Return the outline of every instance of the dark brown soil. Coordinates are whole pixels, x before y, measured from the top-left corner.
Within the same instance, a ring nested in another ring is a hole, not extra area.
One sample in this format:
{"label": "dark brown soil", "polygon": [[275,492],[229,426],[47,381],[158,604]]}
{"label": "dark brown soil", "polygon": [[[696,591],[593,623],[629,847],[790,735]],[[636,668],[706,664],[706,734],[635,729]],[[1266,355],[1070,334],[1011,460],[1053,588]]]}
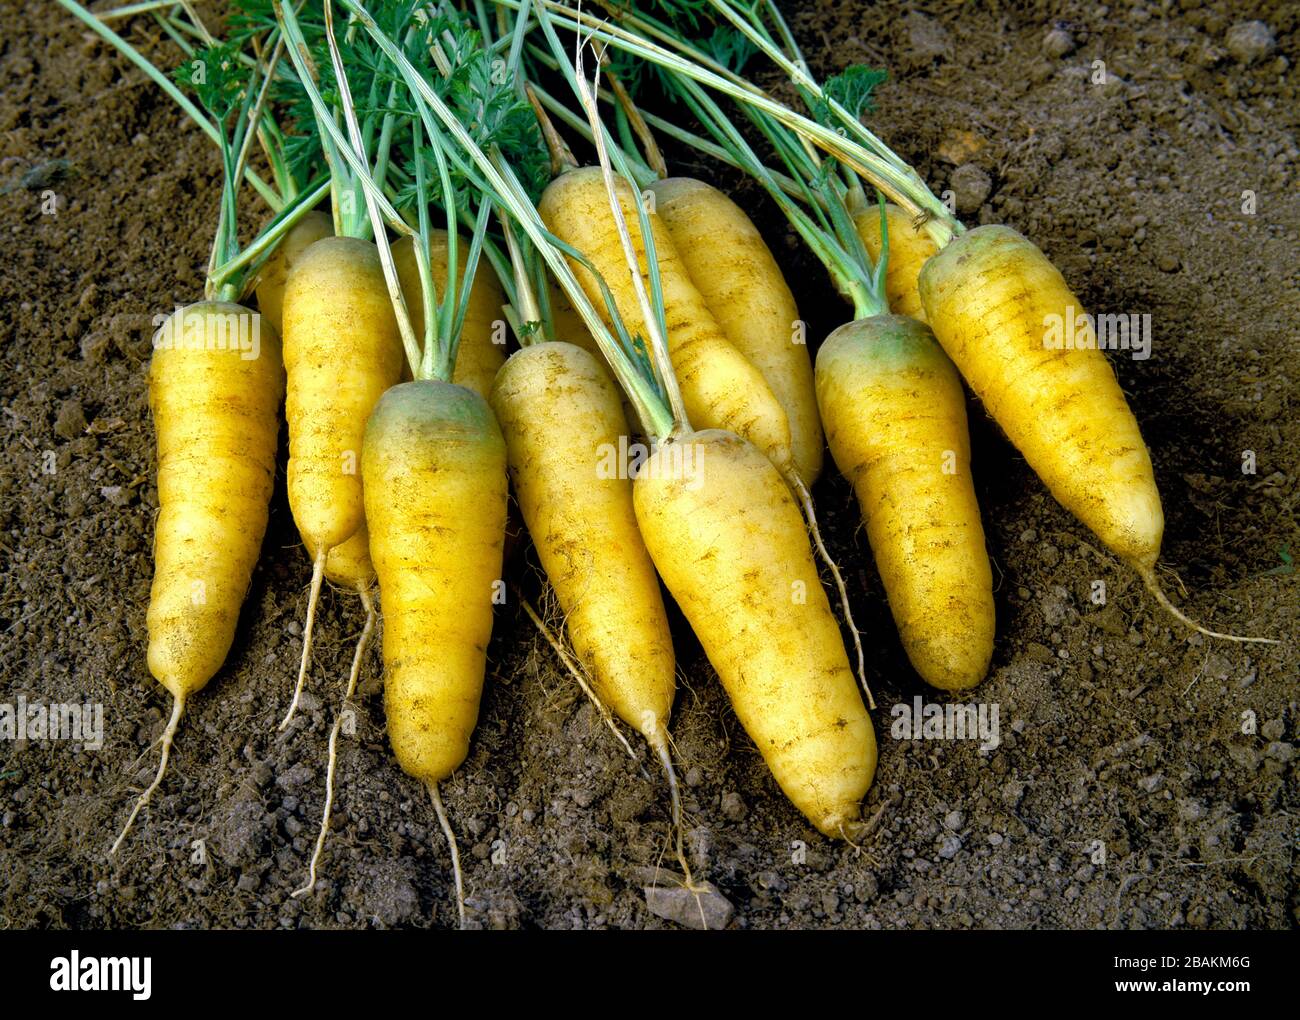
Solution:
{"label": "dark brown soil", "polygon": [[[1284,2],[921,4],[855,2],[784,6],[818,73],[863,60],[892,70],[872,124],[942,192],[959,163],[982,169],[955,175],[967,222],[1008,222],[1048,252],[1092,311],[1152,314],[1152,357],[1114,361],[1151,448],[1168,518],[1163,564],[1186,584],[1188,612],[1237,632],[1284,638],[1284,646],[1210,644],[1178,628],[1052,498],[976,407],[972,414],[978,481],[997,584],[999,638],[992,674],[974,697],[1000,709],[1002,746],[894,738],[889,707],[929,693],[902,656],[846,484],[826,478],[816,492],[867,630],[881,749],[879,773],[864,810],[882,821],[862,853],[819,837],[781,796],[686,628],[677,628],[682,682],[673,728],[687,786],[690,850],[698,869],[733,902],[740,927],[1296,927],[1298,920],[1296,574],[1300,431],[1296,418],[1300,220],[1296,136],[1300,8]],[[0,258],[5,456],[0,466],[0,701],[102,702],[106,739],[97,752],[54,741],[0,741],[0,927],[385,927],[453,924],[447,850],[421,787],[398,770],[385,746],[378,655],[367,664],[358,733],[341,744],[336,824],[318,891],[303,902],[288,895],[301,882],[320,813],[325,735],[362,619],[355,598],[326,595],[307,706],[287,736],[275,733],[294,679],[309,570],[281,489],[229,663],[189,709],[166,782],[115,862],[106,853],[154,759],[143,757],[167,707],[143,660],[155,491],[145,380],[152,316],[198,296],[217,207],[218,154],[145,79],[51,4],[0,4],[0,204],[9,239]],[[481,926],[662,927],[642,897],[646,869],[669,856],[662,785],[638,774],[513,605],[500,612],[478,732],[469,759],[444,790],[463,848],[472,922]],[[751,188],[738,191],[784,263],[816,337],[845,318],[821,272]],[[1229,28],[1246,17],[1266,21],[1276,46],[1247,65],[1228,51]],[[140,20],[127,33],[163,62],[175,57]],[[1054,26],[1069,33],[1075,48],[1054,57],[1043,42]],[[1107,582],[1107,605],[1089,601],[1094,579]],[[678,166],[731,186],[714,167]],[[1091,83],[1099,59],[1112,81]]]}

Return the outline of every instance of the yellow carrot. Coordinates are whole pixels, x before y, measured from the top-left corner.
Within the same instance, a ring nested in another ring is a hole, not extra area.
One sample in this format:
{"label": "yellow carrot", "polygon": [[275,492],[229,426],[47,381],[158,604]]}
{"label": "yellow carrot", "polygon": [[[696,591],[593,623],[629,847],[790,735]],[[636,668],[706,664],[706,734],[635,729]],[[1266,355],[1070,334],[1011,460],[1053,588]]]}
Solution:
{"label": "yellow carrot", "polygon": [[1093,530],[1106,545],[1146,576],[1151,574],[1159,554],[1164,520],[1148,451],[1109,361],[1095,346],[1095,334],[1084,325],[1081,341],[1092,346],[1073,349],[1052,346],[1049,333],[1051,322],[1082,321],[1083,308],[1060,274],[1037,247],[1007,226],[982,226],[958,237],[925,264],[920,276],[920,291],[933,332],[978,397],[1059,502]]}
{"label": "yellow carrot", "polygon": [[672,438],[658,446],[634,482],[634,505],[643,538],[664,581],[690,623],[725,688],[738,717],[787,796],[823,834],[853,841],[863,830],[858,808],[870,785],[876,765],[875,736],[816,569],[797,505],[775,467],[753,446],[727,431],[705,430]]}
{"label": "yellow carrot", "polygon": [[432,379],[396,385],[381,398],[367,424],[362,464],[370,546],[383,598],[384,624],[385,698],[389,737],[398,762],[411,775],[430,785],[446,778],[466,758],[481,696],[494,597],[500,593],[507,490],[505,445],[495,419],[483,399],[466,388]]}
{"label": "yellow carrot", "polygon": [[955,369],[926,326],[908,317],[883,315],[854,321],[835,330],[818,351],[816,371],[817,392],[831,452],[841,473],[853,484],[864,518],[867,534],[905,650],[918,673],[933,686],[954,691],[975,685],[986,675],[993,648],[995,615],[991,571],[970,470],[970,450],[963,389]]}
{"label": "yellow carrot", "polygon": [[655,197],[655,211],[663,221],[691,279],[728,339],[761,373],[788,416],[795,466],[805,485],[811,485],[820,474],[823,457],[823,438],[813,381],[813,370],[795,300],[776,262],[758,230],[740,208],[721,191],[696,179],[678,177],[655,181],[648,187]]}
{"label": "yellow carrot", "polygon": [[275,471],[279,407],[285,384],[278,337],[248,308],[224,302],[204,302],[179,309],[160,330],[149,372],[149,401],[157,435],[159,511],[154,535],[154,576],[146,622],[149,635],[148,662],[151,673],[173,697],[173,709],[162,739],[162,758],[155,779],[138,800],[111,852],[117,851],[139,811],[162,782],[175,732],[188,699],[203,687],[221,667],[231,647],[240,610],[262,542]]}
{"label": "yellow carrot", "polygon": [[613,462],[627,428],[618,391],[594,356],[571,344],[552,342],[525,347],[508,359],[493,388],[492,405],[504,434],[517,499],[540,559],[562,608],[570,641],[601,699],[657,749],[666,750],[668,721],[675,689],[674,658],[668,624],[655,571],[638,530],[632,503],[632,485]]}
{"label": "yellow carrot", "polygon": [[309,661],[316,608],[328,553],[355,535],[365,522],[359,461],[366,418],[380,396],[400,378],[403,352],[376,245],[360,238],[338,236],[320,239],[301,255],[289,276],[284,297],[284,353],[287,376],[286,415],[289,427],[288,495],[295,522],[314,563],[298,682],[281,728],[289,723],[298,704]]}

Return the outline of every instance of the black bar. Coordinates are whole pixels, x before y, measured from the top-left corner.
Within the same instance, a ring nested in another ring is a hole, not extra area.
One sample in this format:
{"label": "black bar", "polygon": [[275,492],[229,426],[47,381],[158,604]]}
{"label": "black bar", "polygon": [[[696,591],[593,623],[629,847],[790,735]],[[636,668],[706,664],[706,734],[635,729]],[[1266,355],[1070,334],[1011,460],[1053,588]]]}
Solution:
{"label": "black bar", "polygon": [[[1295,943],[1283,932],[897,932],[633,933],[567,939],[535,932],[495,936],[454,932],[91,932],[37,931],[0,934],[0,977],[11,1001],[40,1000],[83,1008],[110,1003],[126,1010],[256,1004],[258,1008],[369,1005],[426,994],[432,1010],[466,997],[496,1006],[513,994],[537,1004],[555,991],[597,1002],[607,983],[611,1004],[644,981],[654,981],[665,994],[680,976],[727,997],[784,992],[791,1003],[824,1000],[828,980],[843,1003],[867,1010],[883,1002],[954,1004],[953,995],[971,995],[986,1002],[1083,1005],[1102,1003],[1208,1000],[1221,1008],[1261,994],[1279,1002],[1293,1001]],[[75,985],[117,976],[121,990],[55,990],[66,985],[76,961]],[[135,971],[102,962],[135,957]],[[745,985],[745,975],[761,977],[761,988]]]}

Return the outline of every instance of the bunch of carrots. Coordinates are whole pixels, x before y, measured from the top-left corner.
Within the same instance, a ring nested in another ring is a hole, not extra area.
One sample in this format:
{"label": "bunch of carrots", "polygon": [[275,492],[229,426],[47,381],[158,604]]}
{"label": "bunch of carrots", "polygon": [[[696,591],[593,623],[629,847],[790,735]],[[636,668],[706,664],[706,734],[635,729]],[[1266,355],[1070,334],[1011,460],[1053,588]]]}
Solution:
{"label": "bunch of carrots", "polygon": [[[100,14],[59,2],[152,78],[212,139],[222,154],[222,198],[203,299],[178,311],[155,339],[149,395],[157,438],[159,503],[148,623],[150,672],[173,697],[157,775],[132,808],[114,852],[159,784],[186,704],[222,669],[260,548],[275,480],[280,412],[288,422],[287,496],[312,571],[299,670],[285,710],[287,726],[309,681],[316,608],[325,580],[355,595],[366,618],[328,742],[324,815],[301,895],[313,891],[331,819],[337,739],[376,628],[381,626],[387,732],[399,766],[426,786],[449,844],[460,922],[466,913],[453,828],[438,788],[466,759],[477,720],[495,607],[511,598],[505,565],[508,506],[512,493],[564,622],[557,633],[526,600],[523,608],[617,733],[616,718],[643,738],[665,774],[684,882],[700,890],[686,860],[670,730],[676,667],[663,590],[678,604],[781,790],[825,836],[855,842],[869,831],[860,814],[877,755],[860,639],[836,561],[822,539],[810,490],[822,471],[824,447],[854,489],[901,643],[920,677],[942,691],[969,690],[987,674],[996,638],[991,571],[971,471],[964,382],[1062,504],[1140,576],[1161,605],[1186,625],[1224,639],[1182,616],[1155,579],[1164,519],[1147,449],[1110,365],[1095,345],[1045,346],[1044,321],[1083,310],[1061,275],[1033,243],[1005,225],[967,230],[864,122],[880,73],[856,67],[819,84],[773,3],[656,3],[654,16],[621,6],[613,19],[553,0],[423,4],[405,0],[241,0],[219,37],[184,5],[148,2]],[[732,199],[703,181],[670,175],[655,133],[752,175],[821,262],[846,303],[845,323],[818,345],[814,362],[790,288],[759,232]],[[111,25],[130,16],[153,18],[186,53],[174,77],[152,66]],[[753,85],[741,72],[756,57],[789,74],[800,110]],[[692,114],[693,127],[639,110],[636,96],[652,87]],[[239,243],[249,201],[270,208],[252,242]],[[645,456],[610,470],[610,452],[635,448]],[[581,166],[568,141],[590,152]]]}

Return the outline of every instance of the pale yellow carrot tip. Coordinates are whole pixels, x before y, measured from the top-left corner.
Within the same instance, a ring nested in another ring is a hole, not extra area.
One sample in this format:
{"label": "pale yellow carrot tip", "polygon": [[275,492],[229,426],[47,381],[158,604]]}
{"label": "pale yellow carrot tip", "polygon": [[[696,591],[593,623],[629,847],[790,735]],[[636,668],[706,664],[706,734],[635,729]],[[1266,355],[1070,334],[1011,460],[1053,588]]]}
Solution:
{"label": "pale yellow carrot tip", "polygon": [[1143,580],[1147,588],[1165,610],[1179,621],[1188,627],[1206,636],[1217,639],[1240,643],[1281,644],[1281,640],[1261,637],[1243,636],[1224,633],[1208,629],[1188,617],[1170,601],[1157,579],[1153,568],[1137,566],[1135,568]]}
{"label": "pale yellow carrot tip", "polygon": [[169,761],[170,753],[175,734],[184,709],[185,699],[174,695],[171,717],[160,739],[161,749],[160,763],[154,779],[139,797],[117,839],[109,850],[109,857],[114,856],[132,827],[137,815],[160,785]]}
{"label": "pale yellow carrot tip", "polygon": [[838,824],[839,836],[854,849],[856,854],[866,854],[869,859],[874,860],[870,853],[864,850],[864,843],[880,826],[887,810],[899,802],[896,795],[883,802],[869,819],[856,818],[842,821]]}
{"label": "pale yellow carrot tip", "polygon": [[440,796],[440,792],[436,782],[428,782],[427,785],[436,814],[449,845],[460,928],[464,930],[466,926],[466,917],[463,884],[458,845]]}

